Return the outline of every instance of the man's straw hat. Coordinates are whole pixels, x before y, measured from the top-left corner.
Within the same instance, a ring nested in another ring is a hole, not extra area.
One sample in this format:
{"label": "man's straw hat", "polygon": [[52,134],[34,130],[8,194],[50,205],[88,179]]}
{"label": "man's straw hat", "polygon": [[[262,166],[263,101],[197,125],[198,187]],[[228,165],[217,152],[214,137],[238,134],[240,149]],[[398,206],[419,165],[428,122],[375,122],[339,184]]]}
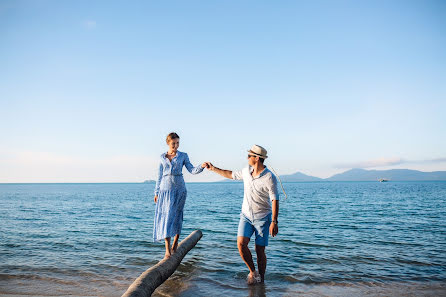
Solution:
{"label": "man's straw hat", "polygon": [[264,159],[268,158],[267,154],[267,150],[261,146],[257,145],[253,145],[249,151],[248,149],[249,154],[257,156]]}

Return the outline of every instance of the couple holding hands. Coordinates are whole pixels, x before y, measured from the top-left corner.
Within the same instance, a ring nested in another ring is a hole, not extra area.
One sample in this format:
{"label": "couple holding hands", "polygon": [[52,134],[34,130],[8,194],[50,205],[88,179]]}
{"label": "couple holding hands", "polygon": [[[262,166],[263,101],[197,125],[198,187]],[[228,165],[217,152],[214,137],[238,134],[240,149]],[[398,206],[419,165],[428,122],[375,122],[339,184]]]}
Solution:
{"label": "couple holding hands", "polygon": [[[158,178],[156,182],[154,200],[156,204],[155,212],[153,236],[154,241],[160,241],[165,240],[165,258],[176,252],[179,237],[182,229],[183,213],[187,192],[182,174],[183,165],[192,174],[199,174],[206,168],[228,179],[243,180],[244,184],[244,195],[237,236],[237,244],[240,255],[249,269],[247,284],[263,283],[266,269],[266,259],[265,248],[268,244],[269,233],[274,237],[278,232],[279,199],[276,176],[263,164],[267,156],[267,151],[262,147],[254,144],[248,152],[248,166],[239,171],[234,171],[219,169],[209,162],[204,163],[197,167],[192,166],[187,153],[178,151],[180,137],[175,133],[170,133],[165,140],[169,150],[161,155]],[[257,256],[258,271],[256,271],[251,252],[248,246],[251,237],[255,232],[255,249]],[[175,237],[171,246],[171,237]]]}

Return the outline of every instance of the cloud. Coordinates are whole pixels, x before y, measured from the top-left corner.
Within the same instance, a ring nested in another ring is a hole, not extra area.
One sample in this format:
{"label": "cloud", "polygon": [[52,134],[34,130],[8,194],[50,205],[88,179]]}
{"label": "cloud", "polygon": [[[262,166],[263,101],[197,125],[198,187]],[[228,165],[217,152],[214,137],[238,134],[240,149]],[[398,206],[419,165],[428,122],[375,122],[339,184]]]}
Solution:
{"label": "cloud", "polygon": [[90,29],[92,29],[96,28],[96,21],[92,20],[86,20],[82,22],[82,24],[85,28]]}
{"label": "cloud", "polygon": [[446,158],[439,158],[420,160],[410,160],[399,158],[380,158],[378,159],[358,162],[344,163],[335,164],[334,167],[339,169],[350,168],[368,168],[381,167],[398,165],[405,164],[416,164],[441,163],[446,162]]}
{"label": "cloud", "polygon": [[441,163],[446,162],[446,158],[433,158],[435,159],[425,160],[425,162],[430,163]]}

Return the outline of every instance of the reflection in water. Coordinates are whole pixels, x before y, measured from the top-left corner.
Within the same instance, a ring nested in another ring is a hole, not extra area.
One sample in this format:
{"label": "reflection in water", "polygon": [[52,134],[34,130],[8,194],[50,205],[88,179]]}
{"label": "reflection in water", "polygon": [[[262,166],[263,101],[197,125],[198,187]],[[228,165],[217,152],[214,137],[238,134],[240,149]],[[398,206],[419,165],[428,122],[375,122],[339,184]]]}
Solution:
{"label": "reflection in water", "polygon": [[266,292],[265,285],[263,284],[257,284],[259,285],[249,286],[249,297],[266,297]]}
{"label": "reflection in water", "polygon": [[167,279],[164,283],[155,290],[152,296],[177,296],[181,295],[181,293],[186,291],[190,286],[190,280],[195,274],[197,270],[198,266],[197,264],[200,260],[200,256],[196,256],[186,259],[188,260],[184,259],[172,276]]}

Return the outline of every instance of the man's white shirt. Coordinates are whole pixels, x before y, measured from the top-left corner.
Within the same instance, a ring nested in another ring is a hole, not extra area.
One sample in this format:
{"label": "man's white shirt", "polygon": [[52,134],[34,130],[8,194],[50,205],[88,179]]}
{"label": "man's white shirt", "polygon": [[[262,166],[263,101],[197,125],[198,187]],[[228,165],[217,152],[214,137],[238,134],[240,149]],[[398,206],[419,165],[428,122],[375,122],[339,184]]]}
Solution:
{"label": "man's white shirt", "polygon": [[277,185],[277,180],[274,174],[265,166],[265,168],[258,177],[252,177],[253,168],[249,166],[239,171],[232,171],[232,178],[235,180],[243,180],[244,184],[244,197],[242,207],[242,212],[250,221],[260,219],[268,215],[272,212],[271,201],[275,200],[279,200],[279,197]]}

